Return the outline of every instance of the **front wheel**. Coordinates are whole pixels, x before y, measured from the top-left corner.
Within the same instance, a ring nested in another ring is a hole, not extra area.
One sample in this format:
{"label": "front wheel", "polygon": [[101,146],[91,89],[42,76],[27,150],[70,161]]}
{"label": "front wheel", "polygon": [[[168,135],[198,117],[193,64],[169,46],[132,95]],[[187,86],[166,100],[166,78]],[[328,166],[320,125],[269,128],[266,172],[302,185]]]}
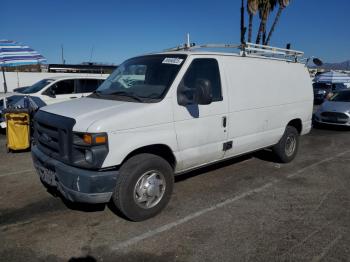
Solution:
{"label": "front wheel", "polygon": [[159,156],[151,154],[140,154],[130,158],[122,165],[117,181],[115,191],[113,195],[113,201],[116,207],[128,218],[133,221],[143,221],[156,215],[163,210],[169,201],[172,193],[174,181],[173,170],[169,163]]}
{"label": "front wheel", "polygon": [[291,126],[287,126],[287,127],[284,134],[280,140],[272,149],[278,158],[280,162],[284,163],[288,163],[292,161],[296,156],[299,146],[299,134],[296,128],[295,128]]}

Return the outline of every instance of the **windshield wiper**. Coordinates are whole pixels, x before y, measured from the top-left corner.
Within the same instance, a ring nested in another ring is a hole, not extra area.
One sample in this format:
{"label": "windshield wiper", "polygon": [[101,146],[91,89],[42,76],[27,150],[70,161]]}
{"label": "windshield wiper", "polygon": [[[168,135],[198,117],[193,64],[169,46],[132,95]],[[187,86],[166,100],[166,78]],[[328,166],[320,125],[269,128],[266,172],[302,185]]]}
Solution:
{"label": "windshield wiper", "polygon": [[113,95],[120,96],[129,97],[139,102],[143,102],[143,99],[142,99],[138,96],[132,93],[123,91],[118,91],[114,92],[107,95]]}

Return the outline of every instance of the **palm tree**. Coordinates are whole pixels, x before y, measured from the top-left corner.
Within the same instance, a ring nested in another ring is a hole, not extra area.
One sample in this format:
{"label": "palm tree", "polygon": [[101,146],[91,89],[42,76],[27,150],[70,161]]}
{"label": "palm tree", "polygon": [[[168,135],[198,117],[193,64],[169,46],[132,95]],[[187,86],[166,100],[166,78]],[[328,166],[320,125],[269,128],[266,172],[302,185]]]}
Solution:
{"label": "palm tree", "polygon": [[[256,44],[259,44],[261,41],[262,35],[264,39],[265,37],[266,39],[266,27],[268,18],[270,14],[273,10],[276,5],[278,0],[259,0],[259,15],[261,20],[258,33],[257,35]],[[264,40],[263,43],[265,42]]]}
{"label": "palm tree", "polygon": [[253,20],[254,14],[255,16],[257,12],[259,7],[259,0],[248,0],[247,3],[247,8],[249,16],[249,25],[248,38],[248,42],[251,42],[252,38]]}
{"label": "palm tree", "polygon": [[274,31],[282,13],[285,8],[289,5],[290,1],[291,0],[279,0],[279,9],[277,13],[273,24],[268,35],[267,39],[264,44],[267,45],[269,44],[271,37]]}

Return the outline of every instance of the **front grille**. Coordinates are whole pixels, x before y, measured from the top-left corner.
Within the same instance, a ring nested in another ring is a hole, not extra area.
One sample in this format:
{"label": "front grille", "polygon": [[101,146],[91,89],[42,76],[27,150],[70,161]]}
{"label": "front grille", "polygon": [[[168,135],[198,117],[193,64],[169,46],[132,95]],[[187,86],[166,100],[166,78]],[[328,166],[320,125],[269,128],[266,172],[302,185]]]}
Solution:
{"label": "front grille", "polygon": [[34,135],[35,143],[42,152],[51,157],[66,163],[70,163],[72,148],[72,129],[75,123],[75,120],[65,117],[49,113],[43,111],[39,111],[35,116],[34,121],[35,134]]}
{"label": "front grille", "polygon": [[349,116],[344,113],[334,112],[322,112],[321,115],[323,121],[333,123],[345,124],[346,123],[349,121]]}

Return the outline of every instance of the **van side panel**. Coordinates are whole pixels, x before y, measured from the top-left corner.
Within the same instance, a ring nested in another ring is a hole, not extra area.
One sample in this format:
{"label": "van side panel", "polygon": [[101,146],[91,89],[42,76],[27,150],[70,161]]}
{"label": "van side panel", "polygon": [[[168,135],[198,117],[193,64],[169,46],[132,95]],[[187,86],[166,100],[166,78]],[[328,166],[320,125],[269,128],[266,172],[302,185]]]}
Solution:
{"label": "van side panel", "polygon": [[311,124],[313,97],[311,80],[307,71],[304,65],[297,63],[289,63],[284,61],[272,60],[258,58],[228,57],[225,58],[225,72],[229,96],[229,111],[228,122],[229,126],[228,141],[233,140],[233,149],[227,152],[226,156],[237,155],[276,144],[282,136],[288,122],[294,119],[300,119],[305,129],[303,133],[307,133],[310,129]]}

